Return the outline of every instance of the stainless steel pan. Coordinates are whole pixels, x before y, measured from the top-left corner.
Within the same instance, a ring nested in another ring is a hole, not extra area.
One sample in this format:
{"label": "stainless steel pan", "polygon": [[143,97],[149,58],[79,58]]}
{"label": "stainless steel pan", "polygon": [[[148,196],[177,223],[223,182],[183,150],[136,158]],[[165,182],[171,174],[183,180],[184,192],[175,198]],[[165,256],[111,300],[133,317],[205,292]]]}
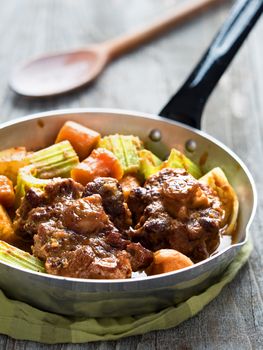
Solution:
{"label": "stainless steel pan", "polygon": [[[203,132],[175,121],[157,116],[134,112],[119,110],[93,109],[74,109],[41,113],[0,125],[1,148],[23,145],[30,149],[38,149],[53,143],[58,130],[66,120],[74,120],[106,134],[118,132],[137,135],[147,142],[152,130],[159,130],[162,136],[161,144],[170,148],[175,147],[185,150],[188,156],[197,162],[203,154],[207,154],[205,166],[207,170],[217,166],[222,167],[237,193],[240,203],[236,243],[220,248],[218,252],[208,259],[183,270],[150,277],[136,277],[129,280],[85,280],[52,276],[16,268],[0,262],[0,287],[9,297],[26,302],[42,309],[67,315],[101,317],[131,315],[154,311],[181,301],[201,291],[215,281],[230,263],[248,238],[248,230],[255,211],[256,195],[253,179],[242,161],[228,148]],[[262,12],[263,2],[256,0],[240,0],[208,51],[195,70],[181,89],[163,110],[162,114],[175,119],[177,114],[195,126],[199,126],[202,109],[212,89],[257,19]],[[189,141],[197,146],[193,152],[187,152]]]}

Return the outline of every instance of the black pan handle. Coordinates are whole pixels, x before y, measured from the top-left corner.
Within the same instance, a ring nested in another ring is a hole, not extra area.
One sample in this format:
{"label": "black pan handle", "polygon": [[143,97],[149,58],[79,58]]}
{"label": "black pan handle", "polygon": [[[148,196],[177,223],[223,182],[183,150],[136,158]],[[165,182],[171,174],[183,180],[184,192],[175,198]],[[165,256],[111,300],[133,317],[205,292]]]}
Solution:
{"label": "black pan handle", "polygon": [[170,119],[182,122],[193,127],[200,129],[201,118],[204,107],[207,100],[220,78],[228,66],[245,39],[263,11],[263,0],[237,0],[229,16],[210,45],[208,49],[186,81],[179,90],[162,110],[159,114]]}

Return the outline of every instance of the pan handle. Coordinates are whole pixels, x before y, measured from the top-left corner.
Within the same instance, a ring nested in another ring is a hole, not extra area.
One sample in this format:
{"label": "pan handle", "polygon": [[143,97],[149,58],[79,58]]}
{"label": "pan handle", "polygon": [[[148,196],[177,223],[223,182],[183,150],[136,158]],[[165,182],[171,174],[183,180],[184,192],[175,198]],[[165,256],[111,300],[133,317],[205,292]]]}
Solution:
{"label": "pan handle", "polygon": [[190,126],[200,129],[202,113],[207,100],[217,83],[254,25],[262,13],[263,9],[263,0],[237,0],[229,16],[217,34],[206,52],[185,82],[176,94],[171,99],[159,114],[173,120],[182,122]]}

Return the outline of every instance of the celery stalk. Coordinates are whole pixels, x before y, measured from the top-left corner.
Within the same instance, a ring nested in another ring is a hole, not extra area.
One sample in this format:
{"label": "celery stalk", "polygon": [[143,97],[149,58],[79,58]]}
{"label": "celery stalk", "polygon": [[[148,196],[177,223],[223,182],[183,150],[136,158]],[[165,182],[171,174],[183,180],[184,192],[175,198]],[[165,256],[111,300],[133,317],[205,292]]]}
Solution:
{"label": "celery stalk", "polygon": [[9,244],[5,242],[0,240],[0,261],[4,262],[16,267],[21,267],[29,270],[41,272],[45,272],[44,263],[40,260],[32,255]]}
{"label": "celery stalk", "polygon": [[139,154],[141,159],[141,163],[140,170],[146,180],[150,176],[165,168],[183,168],[194,177],[198,179],[202,176],[202,172],[198,165],[193,162],[182,153],[176,149],[172,149],[169,156],[167,160],[163,162],[151,152],[147,150],[143,150],[139,151]]}
{"label": "celery stalk", "polygon": [[150,151],[145,149],[143,149],[138,152],[140,159],[140,171],[144,178],[146,179],[153,174],[160,170],[160,165],[161,167],[162,162],[159,158]]}
{"label": "celery stalk", "polygon": [[66,177],[70,176],[70,172],[73,167],[78,164],[79,160],[77,155],[69,141],[63,141],[49,147],[36,152],[29,156],[29,160],[30,164],[34,165],[36,169],[37,174],[36,176],[43,179],[49,179],[55,177]]}
{"label": "celery stalk", "polygon": [[79,163],[78,157],[71,144],[67,141],[63,141],[49,147],[33,153],[28,158],[30,165],[20,168],[18,173],[16,191],[16,203],[19,204],[27,189],[32,187],[36,187],[42,189],[49,183],[51,178],[58,177],[69,177],[71,169]]}
{"label": "celery stalk", "polygon": [[50,181],[49,179],[40,179],[36,177],[37,175],[37,169],[33,166],[35,165],[30,165],[19,169],[17,180],[16,191],[16,203],[17,207],[19,205],[22,198],[24,197],[26,190],[32,187],[37,188],[44,189],[45,187]]}
{"label": "celery stalk", "polygon": [[140,165],[140,161],[138,151],[142,148],[142,144],[139,138],[131,135],[124,135],[114,134],[116,135],[111,135],[103,137],[100,141],[98,147],[105,148],[115,154],[115,155],[119,160],[123,168],[124,174],[131,173],[136,173],[139,169]]}
{"label": "celery stalk", "polygon": [[184,154],[177,150],[173,148],[171,151],[167,161],[165,161],[162,167],[165,168],[183,168],[194,177],[198,179],[202,176],[202,173],[200,167],[184,155]]}

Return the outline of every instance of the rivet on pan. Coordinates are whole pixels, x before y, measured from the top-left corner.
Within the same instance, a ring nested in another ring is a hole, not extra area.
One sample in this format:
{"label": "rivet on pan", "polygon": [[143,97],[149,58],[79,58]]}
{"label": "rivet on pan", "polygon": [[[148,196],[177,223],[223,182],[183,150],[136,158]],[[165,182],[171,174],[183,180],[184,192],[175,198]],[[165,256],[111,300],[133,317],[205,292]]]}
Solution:
{"label": "rivet on pan", "polygon": [[191,139],[187,141],[186,140],[185,147],[188,152],[194,152],[196,150],[197,146],[197,145],[196,141],[195,141]]}
{"label": "rivet on pan", "polygon": [[159,129],[152,129],[150,133],[149,132],[149,137],[153,142],[157,142],[161,140],[162,137],[161,132]]}

